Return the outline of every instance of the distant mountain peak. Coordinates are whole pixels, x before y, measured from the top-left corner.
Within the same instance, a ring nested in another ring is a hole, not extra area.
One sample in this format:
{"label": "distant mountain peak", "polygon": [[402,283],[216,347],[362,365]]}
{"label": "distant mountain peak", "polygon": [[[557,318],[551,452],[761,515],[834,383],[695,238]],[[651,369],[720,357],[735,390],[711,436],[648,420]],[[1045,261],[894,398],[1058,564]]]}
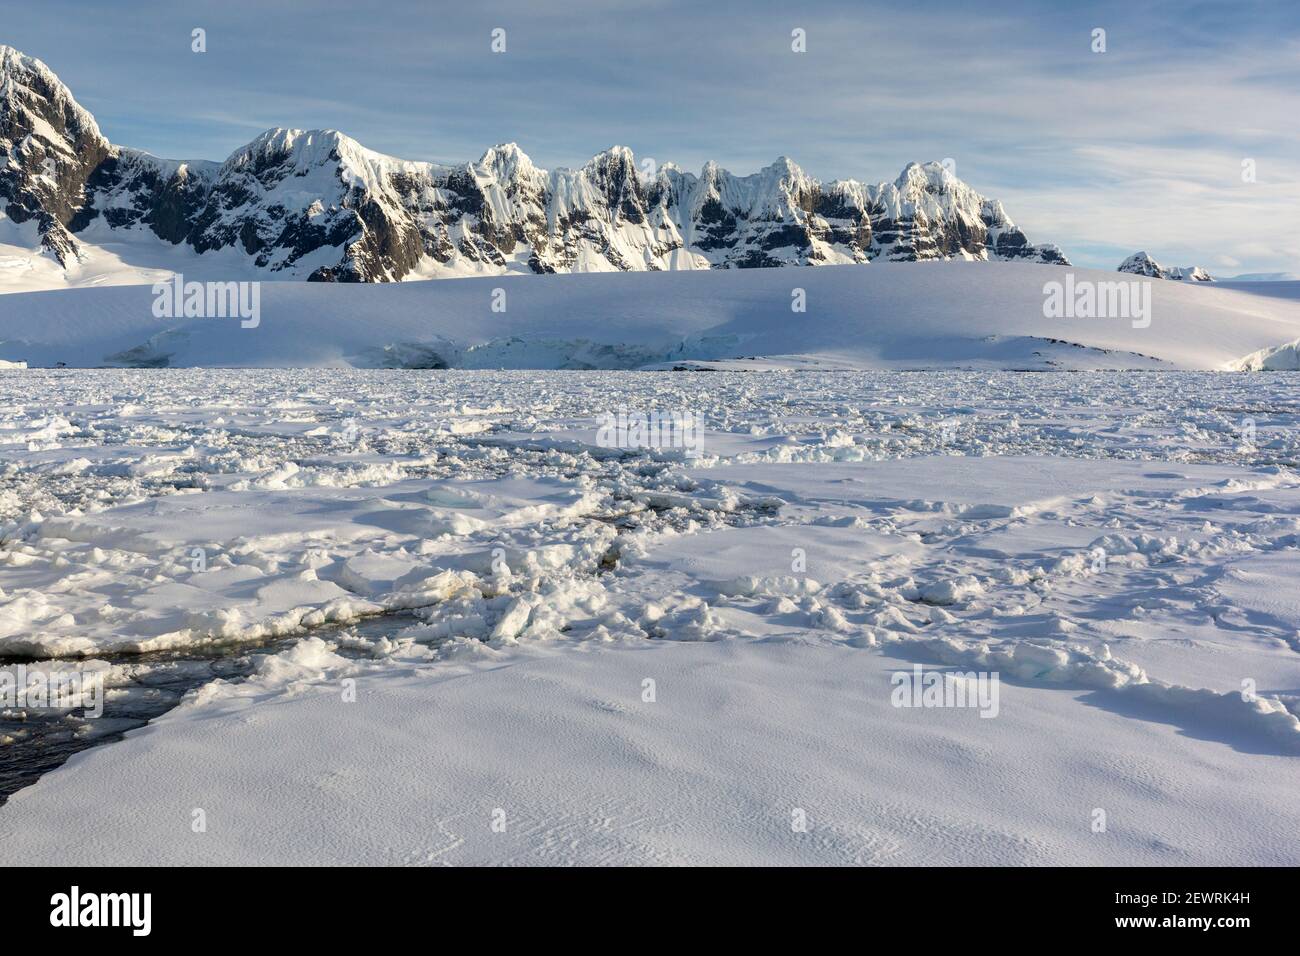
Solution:
{"label": "distant mountain peak", "polygon": [[1200,266],[1178,267],[1164,267],[1145,251],[1139,251],[1125,259],[1116,271],[1162,279],[1211,282],[1215,279]]}

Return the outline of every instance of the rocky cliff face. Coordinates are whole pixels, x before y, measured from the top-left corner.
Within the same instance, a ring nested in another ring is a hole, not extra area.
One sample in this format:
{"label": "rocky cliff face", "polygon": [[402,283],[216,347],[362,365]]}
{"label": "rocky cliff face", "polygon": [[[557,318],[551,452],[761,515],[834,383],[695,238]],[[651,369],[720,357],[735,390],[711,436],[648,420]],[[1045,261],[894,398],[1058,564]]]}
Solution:
{"label": "rocky cliff face", "polygon": [[17,223],[34,222],[43,248],[65,265],[75,256],[77,246],[67,229],[86,202],[86,181],[113,152],[91,115],[77,104],[63,84],[43,63],[6,46],[0,46],[0,213]]}
{"label": "rocky cliff face", "polygon": [[784,157],[754,175],[736,176],[710,162],[697,176],[666,163],[647,176],[626,147],[609,148],[578,169],[539,170],[514,143],[491,147],[475,162],[452,166],[405,161],[373,152],[338,131],[272,129],[234,152],[224,163],[169,161],[109,144],[57,77],[38,61],[3,46],[0,97],[0,212],[17,222],[36,219],[45,247],[65,264],[78,253],[77,235],[91,227],[143,231],[161,242],[190,245],[196,253],[233,248],[270,273],[286,278],[362,282],[484,274],[771,267],[932,259],[1020,260],[1069,264],[1056,245],[1032,245],[997,202],[981,196],[937,163],[910,164],[895,182],[867,185],[850,179],[821,184]]}
{"label": "rocky cliff face", "polygon": [[1164,267],[1143,251],[1131,255],[1120,264],[1117,271],[1155,278],[1192,281],[1214,281],[1212,277],[1200,266],[1180,267]]}

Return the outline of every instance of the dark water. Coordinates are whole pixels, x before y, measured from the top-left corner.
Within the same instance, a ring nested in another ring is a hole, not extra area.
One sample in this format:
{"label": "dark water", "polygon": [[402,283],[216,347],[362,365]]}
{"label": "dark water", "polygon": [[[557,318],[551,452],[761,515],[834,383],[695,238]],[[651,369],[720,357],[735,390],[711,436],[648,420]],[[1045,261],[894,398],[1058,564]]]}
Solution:
{"label": "dark water", "polygon": [[[187,692],[217,678],[236,683],[255,671],[257,655],[276,654],[303,639],[304,634],[262,643],[236,644],[135,654],[104,655],[95,659],[128,666],[132,672],[128,683],[105,689],[102,716],[87,719],[81,710],[0,708],[0,739],[11,738],[9,744],[0,743],[0,806],[15,792],[34,783],[43,775],[55,769],[79,751],[120,740],[127,731],[143,726],[176,706]],[[413,622],[412,618],[404,615],[373,618],[350,625],[315,629],[311,635],[327,640],[345,629],[370,639],[392,634]],[[26,658],[0,657],[0,668],[10,668],[19,663],[46,669]],[[342,646],[335,651],[343,657],[360,655]]]}

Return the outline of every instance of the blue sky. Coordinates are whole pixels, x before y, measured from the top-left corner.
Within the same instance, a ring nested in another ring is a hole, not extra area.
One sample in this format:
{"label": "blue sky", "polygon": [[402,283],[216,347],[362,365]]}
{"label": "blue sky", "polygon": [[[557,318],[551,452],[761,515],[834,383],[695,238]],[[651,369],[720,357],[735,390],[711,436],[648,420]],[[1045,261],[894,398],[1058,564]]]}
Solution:
{"label": "blue sky", "polygon": [[[675,0],[441,3],[393,0],[377,3],[289,0],[49,0],[25,5],[6,0],[0,40],[44,60],[68,83],[111,140],[173,158],[220,159],[269,126],[336,127],[376,150],[411,159],[457,162],[476,157],[493,142],[517,141],[540,166],[577,165],[611,144],[697,171],[707,158],[743,174],[786,154],[819,179],[892,180],[908,161],[953,158],[957,174],[982,193],[1000,198],[1033,241],[1056,241],[1080,265],[1109,268],[1140,247],[1168,265],[1203,264],[1216,274],[1300,269],[1300,5],[1293,3],[1042,3],[682,2]],[[206,29],[207,53],[190,52],[191,29]],[[791,52],[791,30],[806,30],[807,53]],[[491,30],[506,30],[506,53],[491,53]],[[1093,29],[1106,30],[1106,53],[1091,51]],[[1254,159],[1256,182],[1242,182],[1242,162]]]}

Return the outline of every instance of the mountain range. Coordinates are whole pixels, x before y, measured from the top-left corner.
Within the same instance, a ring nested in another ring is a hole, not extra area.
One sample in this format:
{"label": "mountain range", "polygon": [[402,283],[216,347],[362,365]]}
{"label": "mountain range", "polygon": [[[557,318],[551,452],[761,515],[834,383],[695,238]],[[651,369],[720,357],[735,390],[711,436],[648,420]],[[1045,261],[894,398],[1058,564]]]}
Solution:
{"label": "mountain range", "polygon": [[361,283],[475,275],[768,267],[940,259],[1005,260],[1070,264],[1055,244],[1031,244],[997,201],[979,195],[940,163],[909,164],[895,181],[871,185],[850,179],[821,183],[784,157],[753,175],[736,176],[710,161],[697,176],[669,163],[639,165],[630,149],[616,146],[598,154],[579,169],[540,170],[515,143],[492,146],[476,161],[453,166],[407,161],[376,153],[336,130],[270,129],[220,162],[167,160],[108,142],[91,116],[45,63],[0,45],[0,220],[9,219],[19,234],[67,269],[76,266],[96,243],[119,239],[237,255],[266,277]]}

